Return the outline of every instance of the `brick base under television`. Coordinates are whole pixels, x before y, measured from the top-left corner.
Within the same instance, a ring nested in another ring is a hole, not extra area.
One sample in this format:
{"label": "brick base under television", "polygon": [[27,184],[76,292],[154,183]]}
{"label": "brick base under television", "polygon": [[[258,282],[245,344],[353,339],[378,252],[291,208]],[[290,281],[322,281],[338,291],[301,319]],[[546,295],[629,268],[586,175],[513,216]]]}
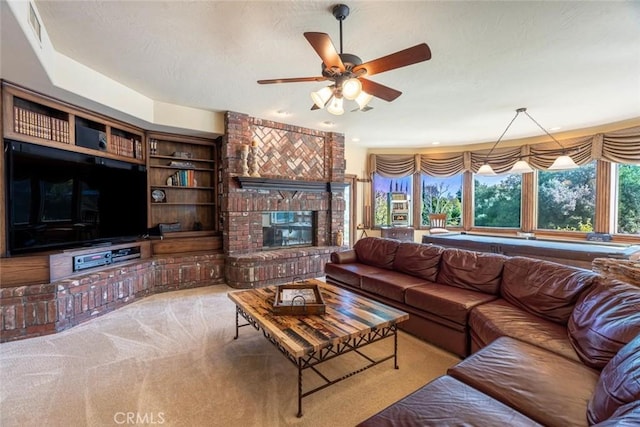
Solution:
{"label": "brick base under television", "polygon": [[224,256],[221,254],[197,255],[158,257],[51,283],[20,286],[0,289],[2,304],[0,312],[0,342],[4,342],[50,334],[64,330],[95,317],[100,316],[148,295],[161,292],[205,286],[224,283]]}

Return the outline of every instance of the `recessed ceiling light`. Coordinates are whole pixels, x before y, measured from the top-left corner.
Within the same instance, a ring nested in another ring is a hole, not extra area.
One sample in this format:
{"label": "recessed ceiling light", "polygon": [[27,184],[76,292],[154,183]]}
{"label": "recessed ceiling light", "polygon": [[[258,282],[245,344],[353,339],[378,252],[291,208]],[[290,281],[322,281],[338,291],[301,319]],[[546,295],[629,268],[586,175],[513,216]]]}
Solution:
{"label": "recessed ceiling light", "polygon": [[438,145],[441,143],[439,141],[436,141],[432,142],[432,145]]}
{"label": "recessed ceiling light", "polygon": [[557,126],[549,128],[549,131],[556,131],[561,129],[561,127],[560,126]]}
{"label": "recessed ceiling light", "polygon": [[276,113],[281,116],[288,116],[290,113],[288,111],[284,110],[277,110]]}
{"label": "recessed ceiling light", "polygon": [[350,140],[353,142],[359,142],[360,140],[360,138],[356,137],[354,137]]}
{"label": "recessed ceiling light", "polygon": [[323,121],[322,124],[326,126],[333,126],[334,124],[334,122],[330,121]]}

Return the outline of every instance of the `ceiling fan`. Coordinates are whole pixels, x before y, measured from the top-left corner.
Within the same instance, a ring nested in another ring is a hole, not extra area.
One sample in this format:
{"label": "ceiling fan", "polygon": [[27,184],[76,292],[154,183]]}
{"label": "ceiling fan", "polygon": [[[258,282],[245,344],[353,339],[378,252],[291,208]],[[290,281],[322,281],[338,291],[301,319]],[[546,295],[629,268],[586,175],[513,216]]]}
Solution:
{"label": "ceiling fan", "polygon": [[402,92],[370,80],[365,77],[428,60],[432,57],[428,44],[424,43],[363,63],[358,56],[342,52],[342,22],[349,14],[349,7],[343,4],[338,4],[332,8],[332,14],[340,22],[340,54],[336,49],[330,38],[326,33],[312,32],[305,32],[304,36],[322,60],[322,75],[315,77],[283,78],[277,79],[258,80],[258,84],[290,83],[297,82],[332,81],[331,85],[311,94],[314,103],[311,110],[326,108],[330,113],[338,115],[344,112],[343,99],[355,100],[359,106],[357,110],[366,111],[370,109],[367,105],[373,96],[391,102],[400,96]]}

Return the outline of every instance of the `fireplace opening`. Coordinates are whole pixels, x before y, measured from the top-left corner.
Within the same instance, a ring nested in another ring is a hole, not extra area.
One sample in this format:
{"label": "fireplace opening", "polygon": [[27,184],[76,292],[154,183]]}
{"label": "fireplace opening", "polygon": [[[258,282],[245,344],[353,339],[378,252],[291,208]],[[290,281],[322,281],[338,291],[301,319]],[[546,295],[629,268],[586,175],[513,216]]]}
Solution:
{"label": "fireplace opening", "polygon": [[286,247],[309,246],[313,246],[314,220],[313,211],[275,211],[271,212],[262,212],[263,242],[263,249],[274,249]]}

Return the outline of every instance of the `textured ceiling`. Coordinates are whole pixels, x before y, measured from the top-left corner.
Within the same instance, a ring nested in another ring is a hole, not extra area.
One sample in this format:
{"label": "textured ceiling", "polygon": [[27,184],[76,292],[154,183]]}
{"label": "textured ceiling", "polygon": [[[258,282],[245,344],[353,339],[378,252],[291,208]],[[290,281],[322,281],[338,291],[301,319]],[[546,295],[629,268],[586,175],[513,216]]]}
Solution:
{"label": "textured ceiling", "polygon": [[[336,2],[318,1],[46,1],[35,2],[56,50],[156,100],[213,111],[233,110],[257,117],[308,127],[345,133],[348,143],[370,147],[429,147],[435,141],[448,145],[496,141],[519,107],[527,107],[529,113],[547,128],[577,129],[640,117],[640,2],[478,1],[350,1],[351,14],[343,23],[344,52],[355,54],[368,61],[426,41],[432,50],[432,60],[372,76],[372,80],[404,92],[394,103],[373,99],[369,112],[350,112],[356,103],[348,105],[343,116],[334,116],[323,110],[311,111],[310,92],[327,85],[322,83],[256,84],[257,79],[319,76],[321,61],[303,36],[304,31],[327,32],[339,50],[339,24],[330,12]],[[541,135],[541,131],[525,117],[519,118],[504,139]],[[279,109],[289,115],[277,115]]]}

